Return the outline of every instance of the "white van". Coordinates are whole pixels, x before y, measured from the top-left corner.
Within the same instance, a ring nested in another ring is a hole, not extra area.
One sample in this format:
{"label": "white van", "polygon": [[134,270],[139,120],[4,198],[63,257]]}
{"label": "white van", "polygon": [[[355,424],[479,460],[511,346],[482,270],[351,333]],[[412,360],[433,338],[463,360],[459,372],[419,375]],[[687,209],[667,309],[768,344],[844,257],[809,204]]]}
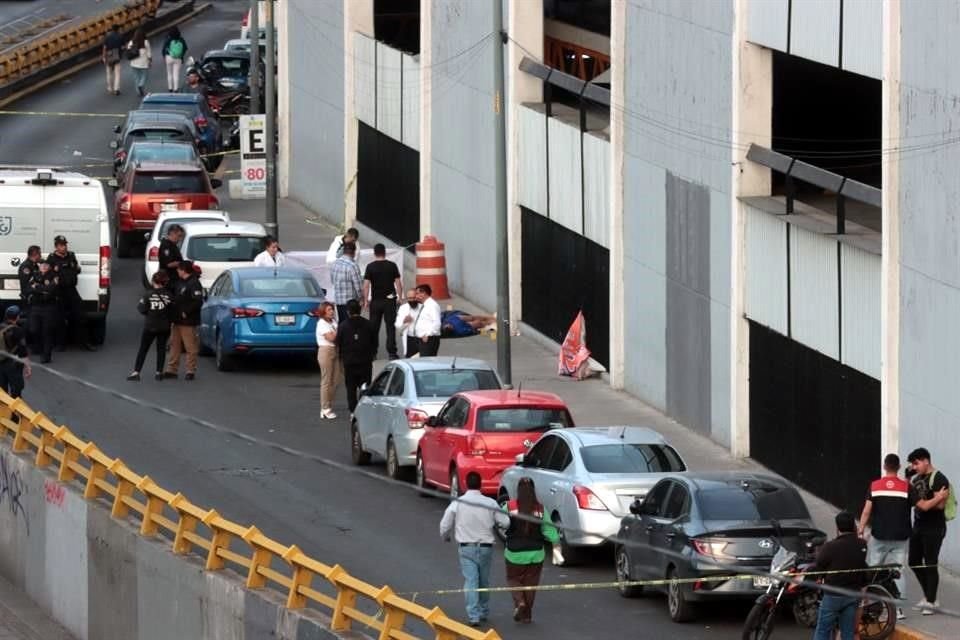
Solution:
{"label": "white van", "polygon": [[19,266],[26,259],[28,246],[38,245],[44,257],[53,251],[53,239],[60,234],[67,238],[70,250],[76,254],[81,269],[77,289],[82,299],[91,341],[98,344],[104,341],[106,330],[106,317],[110,301],[110,262],[111,256],[109,218],[104,191],[100,181],[80,174],[52,168],[9,167],[0,165],[0,305],[4,308],[14,304],[21,304],[19,274]]}

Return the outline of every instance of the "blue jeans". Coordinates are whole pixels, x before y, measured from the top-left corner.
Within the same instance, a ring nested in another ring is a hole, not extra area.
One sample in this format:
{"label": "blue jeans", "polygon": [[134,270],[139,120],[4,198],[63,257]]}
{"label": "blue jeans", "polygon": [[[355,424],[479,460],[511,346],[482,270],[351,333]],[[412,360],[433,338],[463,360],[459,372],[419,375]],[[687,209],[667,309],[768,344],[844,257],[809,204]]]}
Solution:
{"label": "blue jeans", "polygon": [[148,72],[148,68],[143,68],[131,67],[132,72],[134,76],[135,82],[135,86],[139,88],[144,88],[146,81]]}
{"label": "blue jeans", "polygon": [[855,616],[860,603],[860,598],[825,594],[820,605],[818,620],[813,640],[833,640],[836,626],[839,626],[841,640],[853,640],[855,628]]}
{"label": "blue jeans", "polygon": [[484,591],[480,592],[475,590],[489,588],[489,579],[493,547],[483,547],[475,545],[459,546],[459,560],[464,580],[464,584],[467,616],[470,622],[477,622],[489,618],[489,592]]}
{"label": "blue jeans", "polygon": [[900,577],[895,580],[900,599],[906,599],[906,581],[905,577],[908,540],[896,541],[879,540],[871,537],[868,543],[867,563],[872,566],[887,564],[900,564]]}

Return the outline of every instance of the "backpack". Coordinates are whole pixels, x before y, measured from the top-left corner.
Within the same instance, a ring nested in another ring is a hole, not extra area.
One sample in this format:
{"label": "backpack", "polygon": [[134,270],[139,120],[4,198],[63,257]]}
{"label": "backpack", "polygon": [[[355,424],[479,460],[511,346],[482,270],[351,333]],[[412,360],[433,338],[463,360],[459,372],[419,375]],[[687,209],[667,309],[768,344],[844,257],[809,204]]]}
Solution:
{"label": "backpack", "polygon": [[[957,501],[954,489],[951,485],[949,493],[944,506],[944,512],[945,520],[949,522],[956,518],[957,506]],[[928,482],[929,487],[932,491],[934,480],[939,471],[936,471],[930,475]]]}
{"label": "backpack", "polygon": [[0,329],[0,353],[12,353],[11,347],[8,343],[8,335],[9,331],[18,325],[13,324],[9,324]]}
{"label": "backpack", "polygon": [[182,59],[183,55],[185,51],[184,42],[179,39],[172,39],[168,46],[168,54],[173,58],[178,59]]}

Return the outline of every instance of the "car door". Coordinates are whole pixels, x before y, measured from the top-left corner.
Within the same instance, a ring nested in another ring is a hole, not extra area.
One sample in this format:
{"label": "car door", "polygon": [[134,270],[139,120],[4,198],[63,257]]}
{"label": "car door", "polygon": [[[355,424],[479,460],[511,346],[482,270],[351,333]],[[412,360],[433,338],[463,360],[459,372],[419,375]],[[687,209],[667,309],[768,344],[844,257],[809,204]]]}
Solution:
{"label": "car door", "polygon": [[223,288],[225,280],[229,277],[228,274],[222,274],[214,283],[210,290],[207,298],[201,310],[200,340],[203,345],[212,348],[213,343],[212,336],[215,334],[213,328],[216,323],[216,304],[219,299],[220,292]]}
{"label": "car door", "polygon": [[681,553],[688,542],[686,534],[685,524],[688,520],[690,505],[690,497],[688,489],[682,482],[674,480],[668,497],[660,516],[660,527],[655,530],[656,535],[652,541],[655,551],[657,563],[655,567],[657,574],[662,577],[666,576],[667,567],[671,562],[678,566],[679,577],[691,577],[692,567],[681,561]]}
{"label": "car door", "polygon": [[433,468],[433,481],[442,486],[449,486],[451,464],[456,458],[457,451],[465,450],[468,432],[465,428],[470,409],[469,401],[462,397],[454,397],[443,427],[436,440],[436,455]]}
{"label": "car door", "polygon": [[407,372],[403,366],[394,365],[395,371],[391,378],[386,391],[381,400],[381,421],[384,429],[383,452],[386,453],[386,443],[389,438],[399,435],[405,436],[409,431],[406,413],[406,409],[408,405],[407,392]]}
{"label": "car door", "polygon": [[545,435],[525,454],[521,465],[508,468],[502,477],[502,483],[512,500],[516,498],[517,486],[521,477],[529,477],[534,481],[537,499],[543,506],[547,488],[543,485],[541,478],[541,472],[549,461],[558,439],[554,436]]}
{"label": "car door", "polygon": [[211,337],[211,344],[216,344],[216,336],[218,332],[222,335],[225,344],[231,344],[234,339],[235,332],[232,308],[239,305],[233,304],[235,292],[231,273],[226,272],[219,276],[224,278],[215,301],[212,305],[215,312],[216,318]]}
{"label": "car door", "polygon": [[654,544],[660,526],[660,517],[673,484],[671,480],[664,479],[654,486],[645,498],[641,506],[638,526],[634,530],[631,539],[637,543],[628,548],[632,563],[631,574],[648,578],[655,577],[661,577],[657,569],[658,564]]}
{"label": "car door", "polygon": [[394,368],[389,366],[376,377],[363,393],[354,411],[357,428],[360,434],[364,450],[371,452],[382,452],[382,445],[385,441],[385,428],[383,424],[381,412],[381,399],[386,390]]}
{"label": "car door", "polygon": [[577,522],[577,504],[573,489],[574,482],[569,473],[573,459],[571,446],[567,439],[558,434],[552,436],[557,442],[546,465],[540,472],[541,477],[538,487],[538,496],[542,494],[541,502],[547,514],[558,513],[561,521],[569,524]]}
{"label": "car door", "polygon": [[424,476],[428,481],[433,482],[436,477],[437,460],[439,456],[440,437],[445,429],[445,425],[455,410],[458,398],[451,398],[444,405],[430,423],[425,427],[425,431],[420,441],[419,446]]}

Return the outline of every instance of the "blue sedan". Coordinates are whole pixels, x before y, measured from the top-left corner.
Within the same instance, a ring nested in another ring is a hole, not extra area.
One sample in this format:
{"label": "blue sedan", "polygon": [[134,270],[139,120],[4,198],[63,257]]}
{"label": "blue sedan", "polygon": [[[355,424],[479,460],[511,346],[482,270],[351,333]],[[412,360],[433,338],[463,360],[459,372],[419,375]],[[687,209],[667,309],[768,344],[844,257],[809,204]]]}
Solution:
{"label": "blue sedan", "polygon": [[213,283],[201,311],[200,338],[202,349],[215,354],[218,370],[225,371],[235,368],[238,356],[254,353],[314,352],[316,348],[316,325],[320,305],[324,300],[325,293],[308,270],[299,268],[281,268],[241,267],[223,272]]}

